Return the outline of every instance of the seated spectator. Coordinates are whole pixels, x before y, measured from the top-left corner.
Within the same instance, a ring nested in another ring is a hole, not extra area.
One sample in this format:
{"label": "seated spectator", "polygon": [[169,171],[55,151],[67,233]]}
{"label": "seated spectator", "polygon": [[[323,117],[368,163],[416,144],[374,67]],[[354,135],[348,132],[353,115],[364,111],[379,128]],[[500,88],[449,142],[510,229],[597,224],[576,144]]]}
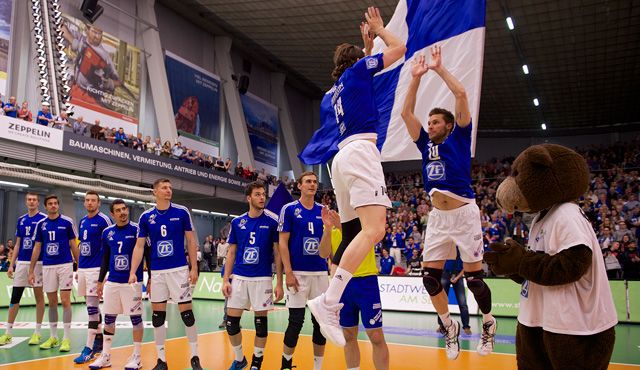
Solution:
{"label": "seated spectator", "polygon": [[412,249],[412,253],[411,257],[407,261],[407,276],[422,276],[422,257],[418,249]]}
{"label": "seated spectator", "polygon": [[162,147],[161,156],[169,158],[171,156],[172,152],[172,147],[170,141],[166,141],[163,145]]}
{"label": "seated spectator", "polygon": [[195,153],[193,163],[198,166],[201,167],[205,167],[206,158],[202,152],[196,150]]}
{"label": "seated spectator", "polygon": [[130,137],[130,144],[132,149],[140,151],[144,151],[146,148],[142,137],[142,133],[138,132],[135,138],[131,134]]}
{"label": "seated spectator", "polygon": [[128,142],[127,136],[122,127],[121,126],[115,134],[115,143],[121,146],[127,146]]}
{"label": "seated spectator", "polygon": [[206,157],[205,164],[204,163],[205,168],[210,169],[214,166],[212,155],[211,157],[210,155]]}
{"label": "seated spectator", "polygon": [[176,143],[171,150],[171,158],[178,160],[180,160],[183,154],[184,154],[184,150],[181,144],[181,142],[176,142]]}
{"label": "seated spectator", "polygon": [[623,275],[624,279],[629,280],[640,280],[640,256],[635,242],[631,242],[627,247],[622,254],[622,261]]}
{"label": "seated spectator", "polygon": [[389,256],[389,252],[388,250],[383,248],[382,251],[382,256],[380,259],[380,267],[379,274],[382,275],[390,275],[392,271],[392,269],[396,262],[393,257]]}
{"label": "seated spectator", "polygon": [[242,162],[238,162],[236,166],[234,171],[234,175],[239,177],[243,177],[244,171],[243,165]]}
{"label": "seated spectator", "polygon": [[230,171],[232,165],[231,158],[230,160],[229,156],[225,162],[225,171],[228,172]]}
{"label": "seated spectator", "polygon": [[214,166],[215,170],[224,172],[225,170],[225,164],[223,160],[222,160],[220,156],[218,156],[214,164]]}
{"label": "seated spectator", "polygon": [[0,271],[7,271],[9,266],[9,262],[8,251],[5,246],[5,245],[0,243]]}
{"label": "seated spectator", "polygon": [[90,129],[90,137],[94,139],[100,140],[104,140],[105,138],[105,129],[100,126],[101,121],[97,118],[94,122],[94,124]]}
{"label": "seated spectator", "polygon": [[601,248],[602,249],[608,249],[615,240],[614,240],[610,227],[604,227],[603,226],[601,235],[598,237],[598,241]]}
{"label": "seated spectator", "polygon": [[609,280],[617,280],[622,278],[623,273],[621,264],[617,257],[613,254],[609,248],[602,249],[607,275]]}
{"label": "seated spectator", "polygon": [[14,118],[17,118],[18,108],[16,104],[16,100],[15,96],[11,96],[8,103],[4,104],[3,109],[6,116]]}
{"label": "seated spectator", "polygon": [[86,123],[84,121],[82,116],[79,116],[74,122],[72,126],[72,129],[75,134],[81,135],[85,136],[88,131],[88,128]]}
{"label": "seated spectator", "polygon": [[41,110],[37,112],[37,124],[39,124],[45,126],[49,126],[50,123],[54,120],[52,115],[49,111],[50,104],[48,102],[44,102],[43,101]]}
{"label": "seated spectator", "polygon": [[22,105],[17,114],[17,118],[21,119],[25,121],[32,122],[33,120],[32,113],[28,108],[28,101],[23,101]]}
{"label": "seated spectator", "polygon": [[67,128],[71,128],[72,126],[69,121],[67,113],[65,111],[61,111],[59,115],[54,118],[52,127],[58,129],[63,130]]}

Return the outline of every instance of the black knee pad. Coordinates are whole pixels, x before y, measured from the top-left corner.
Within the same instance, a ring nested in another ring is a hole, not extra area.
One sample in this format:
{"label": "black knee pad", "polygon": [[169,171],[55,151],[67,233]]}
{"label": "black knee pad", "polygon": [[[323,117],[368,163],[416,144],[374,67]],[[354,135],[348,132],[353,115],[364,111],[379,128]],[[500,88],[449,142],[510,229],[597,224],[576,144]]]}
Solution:
{"label": "black knee pad", "polygon": [[226,322],[226,329],[228,334],[231,335],[235,335],[239,333],[240,333],[240,317],[231,316],[227,315]]}
{"label": "black knee pad", "polygon": [[88,326],[89,329],[92,329],[97,330],[99,325],[99,322],[97,321],[89,321]]}
{"label": "black knee pad", "polygon": [[356,219],[343,223],[342,224],[342,239],[341,243],[333,257],[332,262],[338,266],[344,252],[349,244],[356,236],[362,229],[362,227],[359,218],[354,218]]}
{"label": "black knee pad", "polygon": [[107,314],[106,316],[105,314],[105,319],[104,321],[105,325],[111,325],[115,323],[116,321],[117,315],[111,315]]}
{"label": "black knee pad", "polygon": [[313,315],[311,317],[313,325],[312,343],[323,346],[326,344],[326,339],[322,334],[320,330],[320,326],[319,324]]}
{"label": "black knee pad", "polygon": [[440,293],[443,289],[441,282],[441,279],[443,271],[442,269],[426,268],[423,274],[423,284],[427,291],[430,296],[435,296]]}
{"label": "black knee pad", "polygon": [[483,280],[484,274],[482,270],[471,272],[465,272],[465,277],[467,281],[467,285],[469,289],[474,295],[474,297],[478,304],[478,306],[482,313],[487,314],[491,312],[491,292],[489,288]]}
{"label": "black knee pad", "polygon": [[19,304],[24,291],[25,287],[13,287],[10,302],[11,305]]}
{"label": "black knee pad", "polygon": [[194,325],[195,323],[195,317],[192,310],[188,310],[181,312],[181,317],[184,323],[187,327],[190,327]]}
{"label": "black knee pad", "polygon": [[152,318],[152,325],[156,328],[163,326],[165,322],[166,316],[166,311],[153,311]]}
{"label": "black knee pad", "polygon": [[284,343],[285,345],[291,348],[295,348],[297,344],[300,332],[301,332],[304,322],[305,308],[289,308],[289,312],[288,325],[286,331],[285,330]]}
{"label": "black knee pad", "polygon": [[266,316],[257,316],[254,318],[254,322],[256,333],[256,337],[263,338],[267,337],[268,333],[268,317]]}

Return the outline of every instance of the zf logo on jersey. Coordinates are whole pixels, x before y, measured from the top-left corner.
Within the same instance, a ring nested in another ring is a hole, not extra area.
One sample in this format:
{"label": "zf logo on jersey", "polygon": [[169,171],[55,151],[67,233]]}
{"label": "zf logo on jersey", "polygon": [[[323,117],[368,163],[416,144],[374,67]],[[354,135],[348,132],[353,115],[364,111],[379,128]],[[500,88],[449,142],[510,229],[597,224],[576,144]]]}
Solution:
{"label": "zf logo on jersey", "polygon": [[246,229],[246,226],[245,225],[247,221],[244,218],[240,220],[239,224],[239,228],[242,229]]}
{"label": "zf logo on jersey", "polygon": [[378,67],[378,60],[375,58],[370,58],[366,60],[367,69],[374,69]]}
{"label": "zf logo on jersey", "polygon": [[429,181],[439,181],[446,180],[445,167],[443,162],[439,161],[435,161],[429,163],[426,168],[427,177]]}
{"label": "zf logo on jersey", "polygon": [[83,256],[90,256],[91,254],[91,248],[89,243],[86,243],[84,242],[80,244],[80,254]]}
{"label": "zf logo on jersey", "polygon": [[114,267],[116,271],[125,271],[129,269],[129,259],[127,255],[118,255],[114,256]]}
{"label": "zf logo on jersey", "polygon": [[32,239],[28,238],[25,238],[23,242],[23,249],[32,249]]}
{"label": "zf logo on jersey", "polygon": [[161,241],[157,243],[157,253],[159,257],[165,257],[172,256],[174,252],[173,243],[171,240],[164,240],[166,241]]}
{"label": "zf logo on jersey", "polygon": [[319,253],[319,242],[318,238],[303,238],[303,254],[306,255],[318,255]]}
{"label": "zf logo on jersey", "polygon": [[55,256],[59,254],[59,244],[57,243],[48,243],[46,247],[46,253],[51,256]]}
{"label": "zf logo on jersey", "polygon": [[258,264],[259,260],[259,252],[258,248],[252,247],[245,248],[245,249],[243,253],[243,263],[246,264]]}

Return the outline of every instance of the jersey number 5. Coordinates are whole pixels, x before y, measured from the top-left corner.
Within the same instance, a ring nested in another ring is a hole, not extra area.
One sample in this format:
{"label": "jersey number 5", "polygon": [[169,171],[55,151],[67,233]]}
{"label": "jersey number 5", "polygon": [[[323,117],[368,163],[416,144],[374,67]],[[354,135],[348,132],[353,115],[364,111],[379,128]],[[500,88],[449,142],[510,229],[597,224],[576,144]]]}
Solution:
{"label": "jersey number 5", "polygon": [[255,244],[255,232],[250,232],[250,235],[249,242],[252,246],[253,245]]}

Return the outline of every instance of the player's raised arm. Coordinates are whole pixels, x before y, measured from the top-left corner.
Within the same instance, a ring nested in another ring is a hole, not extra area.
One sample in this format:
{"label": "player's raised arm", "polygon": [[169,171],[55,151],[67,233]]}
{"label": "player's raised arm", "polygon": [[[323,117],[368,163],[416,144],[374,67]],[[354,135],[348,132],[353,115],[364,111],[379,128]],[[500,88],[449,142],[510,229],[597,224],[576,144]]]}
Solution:
{"label": "player's raised arm", "polygon": [[388,67],[403,57],[406,51],[406,47],[403,41],[391,32],[385,29],[383,21],[378,8],[370,7],[366,11],[365,16],[370,32],[381,38],[387,47],[383,52],[384,69]]}
{"label": "player's raised arm", "polygon": [[428,72],[429,68],[428,69],[424,55],[418,55],[412,62],[411,74],[412,76],[407,92],[401,115],[408,131],[411,137],[414,142],[418,140],[422,129],[422,126],[419,119],[415,116],[414,111],[416,103],[417,92],[420,85],[421,77]]}
{"label": "player's raised arm", "polygon": [[431,48],[431,58],[428,64],[428,68],[435,71],[443,80],[455,97],[455,120],[458,126],[465,127],[471,123],[471,117],[467,95],[464,87],[459,80],[455,77],[442,65],[441,50],[440,46],[437,45]]}

